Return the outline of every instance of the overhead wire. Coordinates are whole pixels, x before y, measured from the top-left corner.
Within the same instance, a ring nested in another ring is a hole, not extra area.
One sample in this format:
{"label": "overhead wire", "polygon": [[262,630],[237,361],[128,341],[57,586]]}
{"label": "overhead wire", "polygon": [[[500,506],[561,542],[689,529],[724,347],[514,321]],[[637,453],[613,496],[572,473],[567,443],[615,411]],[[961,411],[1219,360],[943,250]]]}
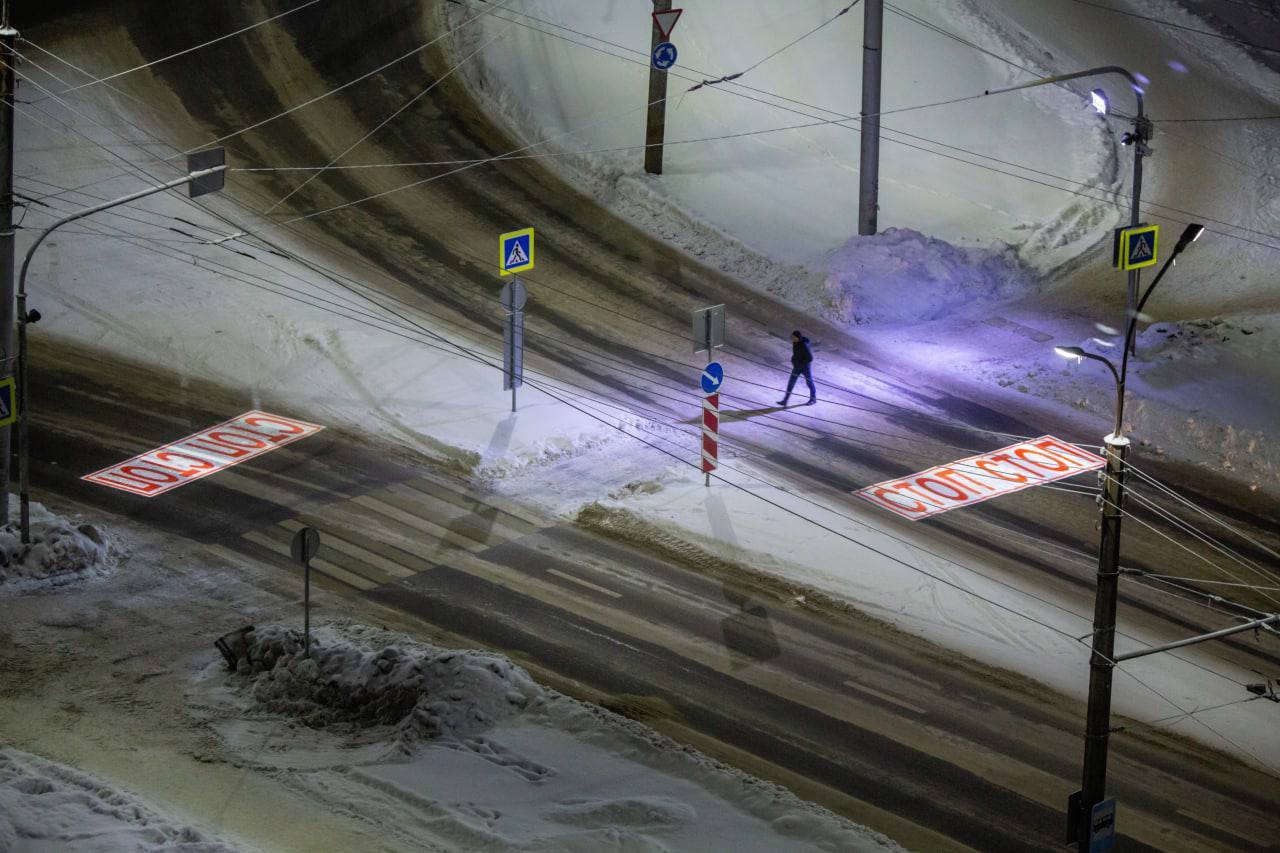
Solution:
{"label": "overhead wire", "polygon": [[[855,542],[856,544],[860,544],[862,543],[857,543],[857,540],[854,540],[850,539],[850,541]],[[490,366],[495,366],[496,368],[496,365],[494,365],[491,363],[490,362]],[[554,395],[553,394],[549,394],[549,396],[553,396],[554,398]],[[1015,613],[1018,611],[1012,611],[1010,612],[1015,612]],[[545,391],[544,389],[544,393],[548,393]],[[910,564],[905,564],[904,562],[904,565],[908,565]],[[1150,688],[1149,687],[1148,685],[1148,688],[1149,689],[1152,689]],[[1016,588],[1011,588],[1014,589],[1016,590]],[[455,346],[457,345],[452,345]],[[844,537],[847,538],[849,537]],[[669,453],[668,455],[670,455]],[[691,462],[690,464],[692,464]],[[927,572],[926,574],[928,574]],[[979,574],[981,574],[980,572]],[[1043,622],[1042,624],[1044,624]]]}
{"label": "overhead wire", "polygon": [[236,37],[295,13],[318,3],[321,0],[304,0],[306,1],[277,14],[196,45],[175,52],[155,60],[149,61],[104,77],[94,79],[66,90],[60,94],[65,95],[87,87],[110,81],[191,53],[228,39]]}

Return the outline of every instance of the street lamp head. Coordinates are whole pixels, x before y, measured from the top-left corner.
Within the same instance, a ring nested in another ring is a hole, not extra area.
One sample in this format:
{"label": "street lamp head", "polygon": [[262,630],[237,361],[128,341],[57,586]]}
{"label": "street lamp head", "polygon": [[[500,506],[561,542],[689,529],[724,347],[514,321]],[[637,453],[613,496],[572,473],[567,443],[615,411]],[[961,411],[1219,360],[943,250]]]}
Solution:
{"label": "street lamp head", "polygon": [[1108,114],[1109,108],[1109,102],[1106,93],[1100,88],[1094,88],[1090,94],[1092,108],[1100,115],[1104,115]]}
{"label": "street lamp head", "polygon": [[1179,253],[1192,243],[1199,239],[1205,230],[1203,225],[1196,223],[1192,223],[1185,228],[1176,245],[1174,253],[1175,255]]}
{"label": "street lamp head", "polygon": [[1081,347],[1074,347],[1054,346],[1054,353],[1064,358],[1082,359],[1087,355]]}

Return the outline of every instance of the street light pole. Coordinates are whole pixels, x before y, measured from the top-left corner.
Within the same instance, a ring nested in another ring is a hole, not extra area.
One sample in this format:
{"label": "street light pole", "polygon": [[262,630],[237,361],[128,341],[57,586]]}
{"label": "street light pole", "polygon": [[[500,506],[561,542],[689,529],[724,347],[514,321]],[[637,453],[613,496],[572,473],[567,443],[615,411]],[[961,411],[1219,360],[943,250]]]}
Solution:
{"label": "street light pole", "polygon": [[[1152,136],[1153,128],[1151,121],[1145,117],[1143,91],[1134,74],[1121,66],[1104,66],[1078,72],[1042,78],[1014,86],[985,91],[983,95],[994,95],[1034,87],[1059,83],[1084,77],[1108,74],[1116,74],[1125,78],[1134,92],[1136,103],[1136,115],[1133,119],[1133,131],[1124,135],[1121,143],[1134,147],[1130,228],[1140,224],[1140,207],[1143,173],[1143,158],[1149,154],[1148,142]],[[1141,277],[1141,269],[1129,270],[1126,306],[1126,319],[1135,309]],[[1126,346],[1131,348],[1132,342],[1126,341]],[[1102,102],[1105,106],[1105,97]]]}
{"label": "street light pole", "polygon": [[[4,62],[0,74],[0,377],[7,378],[13,375],[14,267],[15,230],[13,220],[13,172],[16,114],[14,109],[16,56],[14,48],[18,33],[9,23],[9,0],[0,0],[0,61]],[[11,430],[0,427],[0,526],[9,522],[10,442]]]}
{"label": "street light pole", "polygon": [[[36,250],[53,231],[66,224],[105,210],[184,185],[191,185],[191,196],[196,196],[221,189],[226,167],[224,162],[225,152],[220,148],[191,155],[188,161],[190,172],[183,177],[78,211],[60,219],[40,233],[25,254],[18,279],[16,312],[18,325],[18,378],[15,404],[18,417],[17,423],[21,540],[24,545],[30,542],[29,482],[29,411],[27,326],[39,320],[40,313],[26,309],[26,279],[30,263]],[[217,162],[207,168],[195,168],[196,164]],[[205,180],[216,176],[216,180]]]}
{"label": "street light pole", "polygon": [[1105,357],[1089,353],[1078,347],[1057,347],[1055,352],[1065,357],[1098,361],[1104,364],[1112,374],[1116,390],[1114,431],[1104,439],[1106,459],[1101,511],[1101,534],[1091,649],[1090,675],[1082,781],[1077,814],[1068,816],[1075,820],[1077,851],[1089,849],[1092,808],[1105,799],[1113,672],[1117,660],[1114,651],[1117,606],[1121,529],[1125,491],[1126,463],[1130,442],[1123,434],[1123,417],[1128,363],[1139,314],[1154,290],[1180,253],[1203,233],[1203,226],[1191,224],[1183,233],[1171,254],[1127,318],[1120,370]]}

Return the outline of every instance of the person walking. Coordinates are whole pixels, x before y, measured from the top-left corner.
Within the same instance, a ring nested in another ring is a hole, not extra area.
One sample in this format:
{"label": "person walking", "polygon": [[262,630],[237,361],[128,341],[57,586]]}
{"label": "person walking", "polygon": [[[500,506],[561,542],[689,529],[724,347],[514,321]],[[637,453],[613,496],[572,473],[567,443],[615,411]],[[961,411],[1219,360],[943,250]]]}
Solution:
{"label": "person walking", "polygon": [[783,399],[776,403],[785,407],[799,376],[803,375],[806,381],[810,395],[810,399],[806,405],[812,405],[816,403],[816,391],[811,372],[811,365],[813,361],[813,355],[809,345],[809,339],[798,330],[792,332],[792,344],[793,348],[791,360],[792,369]]}

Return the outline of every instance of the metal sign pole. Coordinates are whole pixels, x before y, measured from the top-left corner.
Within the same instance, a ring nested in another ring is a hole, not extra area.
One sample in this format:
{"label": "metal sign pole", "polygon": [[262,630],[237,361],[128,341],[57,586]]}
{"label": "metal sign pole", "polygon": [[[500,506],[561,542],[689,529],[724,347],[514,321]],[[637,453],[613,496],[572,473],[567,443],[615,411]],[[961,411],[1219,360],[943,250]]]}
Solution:
{"label": "metal sign pole", "polygon": [[291,544],[291,555],[294,560],[302,565],[304,569],[304,656],[309,658],[310,640],[310,564],[312,559],[318,551],[320,543],[319,531],[312,527],[302,527],[295,534]]}
{"label": "metal sign pole", "polygon": [[310,621],[309,617],[310,601],[310,571],[311,562],[309,554],[304,562],[304,656],[309,658],[310,636]]}

